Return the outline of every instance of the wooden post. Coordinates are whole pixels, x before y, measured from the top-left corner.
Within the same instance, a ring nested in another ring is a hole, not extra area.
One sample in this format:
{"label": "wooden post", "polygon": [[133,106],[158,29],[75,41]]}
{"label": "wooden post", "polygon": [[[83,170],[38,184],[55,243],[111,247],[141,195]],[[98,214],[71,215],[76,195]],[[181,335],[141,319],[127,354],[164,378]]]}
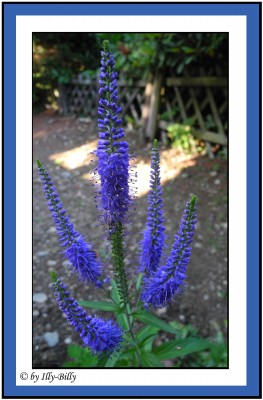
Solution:
{"label": "wooden post", "polygon": [[153,87],[152,76],[150,75],[146,84],[144,94],[144,101],[142,106],[141,117],[142,136],[144,141],[146,140],[146,132],[147,124],[149,117],[150,106],[150,102],[153,91]]}
{"label": "wooden post", "polygon": [[151,89],[150,100],[148,108],[145,109],[145,114],[146,112],[148,113],[147,120],[145,116],[145,120],[146,122],[145,131],[145,138],[152,141],[156,134],[156,132],[158,125],[158,115],[160,100],[160,94],[162,82],[162,73],[160,72],[156,72],[152,86],[149,90]]}
{"label": "wooden post", "polygon": [[59,83],[58,82],[59,99],[58,97],[59,113],[62,114],[66,115],[68,114],[67,91],[66,85]]}

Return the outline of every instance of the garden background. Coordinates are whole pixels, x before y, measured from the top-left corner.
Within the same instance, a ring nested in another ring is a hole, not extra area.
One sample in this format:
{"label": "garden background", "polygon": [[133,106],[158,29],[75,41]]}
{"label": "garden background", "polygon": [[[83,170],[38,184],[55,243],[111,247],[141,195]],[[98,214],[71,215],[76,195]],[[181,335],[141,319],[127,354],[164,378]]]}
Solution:
{"label": "garden background", "polygon": [[[160,141],[161,168],[168,253],[186,202],[194,193],[198,198],[198,222],[185,292],[169,307],[156,311],[166,322],[177,321],[184,335],[200,335],[211,338],[218,345],[214,355],[204,352],[182,360],[166,360],[166,367],[225,367],[226,363],[228,275],[227,271],[228,259],[228,164],[227,160],[228,114],[228,35],[223,33],[138,34],[34,33],[33,38],[33,158],[34,165],[33,226],[33,367],[59,367],[69,358],[66,347],[70,346],[71,356],[76,356],[77,349],[71,346],[80,343],[79,337],[69,325],[58,308],[51,289],[49,272],[55,270],[71,289],[73,295],[79,299],[104,299],[103,293],[76,280],[65,266],[53,224],[47,209],[35,163],[37,158],[46,166],[51,175],[74,225],[92,244],[111,272],[111,265],[105,232],[98,222],[94,199],[95,193],[90,181],[94,167],[90,152],[96,148],[97,138],[97,102],[98,74],[101,44],[104,39],[110,40],[116,58],[120,81],[119,89],[126,135],[138,172],[136,211],[128,227],[126,254],[126,263],[129,273],[134,274],[138,266],[140,243],[146,219],[148,185],[149,179],[151,143],[155,136]],[[164,342],[169,334],[163,332],[157,339]]]}

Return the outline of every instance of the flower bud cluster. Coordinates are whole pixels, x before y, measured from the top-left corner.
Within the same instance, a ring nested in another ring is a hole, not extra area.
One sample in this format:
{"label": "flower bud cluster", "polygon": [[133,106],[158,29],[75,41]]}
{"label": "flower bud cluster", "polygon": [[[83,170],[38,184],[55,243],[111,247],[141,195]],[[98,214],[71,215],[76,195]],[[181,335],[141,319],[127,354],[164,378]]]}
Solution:
{"label": "flower bud cluster", "polygon": [[101,318],[94,316],[87,315],[86,311],[81,307],[80,307],[75,299],[71,297],[64,283],[59,279],[52,283],[55,290],[54,293],[60,309],[65,315],[68,321],[80,335],[84,347],[89,347],[94,354],[111,353],[118,349],[122,340],[122,330],[118,325],[111,320],[106,321]]}
{"label": "flower bud cluster", "polygon": [[144,283],[144,289],[141,297],[146,307],[152,306],[156,308],[161,308],[174,299],[182,290],[186,277],[186,270],[190,259],[191,249],[190,245],[193,239],[196,221],[196,197],[193,197],[189,203],[188,201],[180,224],[179,230],[175,236],[175,238],[170,255],[164,265],[160,267],[150,276],[145,278]]}
{"label": "flower bud cluster", "polygon": [[55,224],[58,235],[62,246],[67,248],[63,251],[65,256],[70,262],[70,266],[74,272],[77,272],[81,281],[94,283],[98,286],[102,285],[100,279],[101,271],[101,266],[92,248],[91,244],[87,243],[81,234],[76,231],[67,214],[60,199],[52,180],[44,166],[38,161],[38,169],[47,201],[48,206]]}
{"label": "flower bud cluster", "polygon": [[98,121],[99,133],[99,141],[96,154],[98,158],[98,166],[97,170],[100,178],[101,185],[100,190],[101,208],[104,222],[110,226],[113,230],[117,223],[121,223],[125,222],[131,201],[129,186],[129,156],[128,152],[129,148],[127,141],[119,141],[124,135],[124,131],[121,126],[122,120],[119,115],[122,111],[118,104],[117,75],[115,71],[115,62],[114,58],[109,51],[108,45],[105,40],[104,49],[101,53],[102,56],[100,74],[99,104],[98,111],[99,117]]}
{"label": "flower bud cluster", "polygon": [[148,197],[148,210],[146,226],[142,243],[142,247],[140,263],[140,270],[148,275],[152,274],[158,267],[161,259],[165,238],[164,230],[165,232],[163,212],[162,189],[160,179],[160,158],[157,140],[155,140],[153,149],[152,150],[151,164],[150,181],[150,191]]}

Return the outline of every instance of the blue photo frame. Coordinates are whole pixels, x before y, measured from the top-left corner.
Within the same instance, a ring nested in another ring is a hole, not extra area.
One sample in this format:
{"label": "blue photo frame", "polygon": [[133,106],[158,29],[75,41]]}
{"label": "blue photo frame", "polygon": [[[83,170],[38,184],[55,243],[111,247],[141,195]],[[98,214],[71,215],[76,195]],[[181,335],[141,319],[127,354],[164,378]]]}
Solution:
{"label": "blue photo frame", "polygon": [[[4,58],[3,103],[3,160],[4,214],[3,235],[4,239],[3,276],[3,350],[3,398],[56,398],[113,398],[117,397],[126,398],[195,398],[214,397],[261,398],[261,321],[260,298],[261,294],[260,249],[260,204],[261,122],[260,117],[261,53],[261,3],[90,3],[40,3],[12,2],[3,4],[3,54]],[[243,386],[209,386],[209,382],[204,386],[54,386],[20,386],[16,384],[16,375],[21,372],[16,370],[16,256],[15,252],[16,238],[16,163],[15,155],[16,143],[16,15],[93,15],[207,15],[234,16],[241,15],[246,16],[247,26],[247,216],[247,383]]]}

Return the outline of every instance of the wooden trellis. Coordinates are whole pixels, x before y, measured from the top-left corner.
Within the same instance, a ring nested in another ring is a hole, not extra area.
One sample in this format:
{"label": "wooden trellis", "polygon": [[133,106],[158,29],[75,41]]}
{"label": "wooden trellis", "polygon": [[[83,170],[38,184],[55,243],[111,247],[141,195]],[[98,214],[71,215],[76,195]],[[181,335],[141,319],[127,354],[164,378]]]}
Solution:
{"label": "wooden trellis", "polygon": [[[137,127],[142,127],[146,138],[150,139],[154,137],[157,126],[164,130],[170,123],[184,123],[191,118],[194,134],[207,142],[208,148],[210,143],[218,143],[222,145],[227,145],[228,96],[227,79],[223,77],[207,76],[189,77],[191,76],[174,77],[171,70],[170,78],[163,79],[160,75],[147,82],[143,81],[129,82],[119,81],[119,98],[123,111],[123,117],[132,120]],[[84,116],[97,117],[98,92],[98,80],[76,78],[71,84],[60,87],[60,104],[64,113]]]}

